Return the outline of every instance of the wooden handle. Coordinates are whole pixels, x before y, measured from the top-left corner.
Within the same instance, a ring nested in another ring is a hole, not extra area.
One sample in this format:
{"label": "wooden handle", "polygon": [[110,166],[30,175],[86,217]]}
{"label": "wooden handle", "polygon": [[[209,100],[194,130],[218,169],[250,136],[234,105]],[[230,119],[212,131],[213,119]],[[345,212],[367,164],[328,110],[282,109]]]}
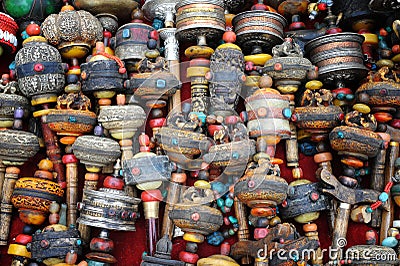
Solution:
{"label": "wooden handle", "polygon": [[161,232],[161,236],[168,235],[169,239],[172,239],[173,235],[174,227],[174,225],[172,221],[169,217],[169,212],[173,210],[175,204],[178,202],[180,193],[180,184],[174,182],[170,182],[169,184],[169,188],[167,198],[167,202],[165,208],[163,219],[162,234]]}
{"label": "wooden handle", "polygon": [[[236,216],[238,220],[238,226],[239,224],[238,233],[238,239],[239,241],[243,241],[248,240],[250,236],[249,231],[248,224],[246,216],[246,211],[244,203],[240,202],[240,200],[236,197],[235,196],[234,203],[234,207]],[[252,260],[253,259],[249,256],[243,256],[241,260],[242,264],[250,264]]]}
{"label": "wooden handle", "polygon": [[340,252],[345,245],[347,244],[346,242],[346,238],[348,226],[349,216],[350,218],[351,205],[346,203],[344,203],[340,202],[339,207],[338,206],[336,215],[335,224],[332,240],[331,261],[337,261],[339,262],[341,258],[339,258]]}
{"label": "wooden handle", "polygon": [[[57,175],[56,177],[56,181],[62,188],[66,188],[65,170],[61,158],[61,151],[58,145],[56,134],[49,128],[48,124],[47,124],[42,121],[41,126],[42,124],[42,132],[46,147],[46,152],[48,157],[53,163],[53,168]],[[43,116],[42,119],[43,121]]]}
{"label": "wooden handle", "polygon": [[286,142],[286,154],[287,166],[290,167],[298,167],[299,165],[298,147],[296,125],[295,127],[294,123],[290,123],[290,129],[291,133],[290,137]]}
{"label": "wooden handle", "polygon": [[66,165],[66,169],[67,185],[66,202],[68,207],[67,222],[68,225],[72,224],[76,224],[77,214],[77,197],[78,181],[78,177],[77,164],[75,163],[70,163]]}
{"label": "wooden handle", "polygon": [[[386,184],[391,181],[392,176],[393,177],[395,169],[394,165],[395,161],[399,155],[400,147],[398,142],[393,141],[389,143],[389,147],[387,153],[387,157],[385,171],[384,183]],[[392,226],[392,224],[394,217],[394,205],[390,196],[387,202],[389,211],[382,210],[382,216],[380,232],[380,244],[386,238],[388,229]]]}
{"label": "wooden handle", "polygon": [[[371,174],[371,189],[379,191],[383,191],[384,190],[385,182],[384,184],[385,177],[384,173],[385,169],[386,151],[386,149],[381,149],[378,154],[374,159],[374,163]],[[376,209],[372,214],[371,223],[370,223],[372,227],[380,227],[381,223],[381,213],[382,215],[381,209]]]}
{"label": "wooden handle", "polygon": [[7,245],[9,235],[11,219],[12,215],[12,208],[11,199],[15,184],[18,178],[18,173],[6,173],[2,191],[2,197],[0,207],[0,245]]}
{"label": "wooden handle", "polygon": [[[6,170],[4,163],[3,165],[2,161],[0,161],[0,192],[2,192],[2,190],[5,178],[5,168]],[[2,195],[2,194],[0,194],[0,201],[1,203]]]}
{"label": "wooden handle", "polygon": [[[181,112],[181,91],[179,88],[172,97],[172,104],[170,104],[169,111],[174,110],[174,112]],[[171,73],[175,75],[178,80],[180,80],[180,67],[179,60],[169,60],[168,62],[169,68]]]}

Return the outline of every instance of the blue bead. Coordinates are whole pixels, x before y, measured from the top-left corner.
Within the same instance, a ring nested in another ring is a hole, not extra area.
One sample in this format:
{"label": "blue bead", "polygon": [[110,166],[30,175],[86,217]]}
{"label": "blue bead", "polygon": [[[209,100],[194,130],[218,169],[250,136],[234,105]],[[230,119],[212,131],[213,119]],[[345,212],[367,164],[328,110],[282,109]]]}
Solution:
{"label": "blue bead", "polygon": [[69,122],[74,123],[76,122],[76,117],[72,116],[71,116],[68,118]]}
{"label": "blue bead", "polygon": [[339,100],[343,100],[345,98],[345,94],[343,93],[338,93],[337,96],[338,101]]}
{"label": "blue bead", "polygon": [[234,200],[232,198],[228,197],[227,198],[225,201],[225,206],[228,206],[226,207],[231,208],[234,202]]}
{"label": "blue bead", "polygon": [[21,107],[17,107],[19,108],[15,109],[14,114],[14,118],[18,119],[22,119],[24,115],[24,111]]}
{"label": "blue bead", "polygon": [[211,184],[211,188],[213,191],[217,191],[218,193],[218,194],[222,195],[226,193],[226,189],[224,184],[220,182],[216,181],[218,182],[212,182]]}
{"label": "blue bead", "polygon": [[94,128],[94,135],[98,136],[102,136],[104,132],[104,130],[102,126],[98,125]]}
{"label": "blue bead", "polygon": [[387,201],[389,197],[387,193],[386,192],[382,192],[379,196],[379,200],[383,202],[386,202]]}
{"label": "blue bead", "polygon": [[240,157],[238,152],[234,152],[232,155],[232,158],[236,159],[240,159],[238,158]]}
{"label": "blue bead", "polygon": [[373,211],[371,207],[369,205],[366,209],[367,214],[368,213],[372,213]]}
{"label": "blue bead", "polygon": [[232,229],[228,229],[230,230],[228,231],[230,236],[233,236],[235,233],[236,232]]}
{"label": "blue bead", "polygon": [[291,112],[290,108],[284,108],[282,111],[283,116],[288,119],[292,116],[292,110]]}
{"label": "blue bead", "polygon": [[130,30],[128,29],[124,29],[122,33],[122,37],[125,38],[129,38],[131,34],[130,35]]}
{"label": "blue bead", "polygon": [[338,131],[337,134],[338,137],[342,139],[344,138],[344,133],[340,131]]}
{"label": "blue bead", "polygon": [[316,147],[317,146],[312,143],[308,142],[302,142],[304,143],[300,143],[299,146],[300,152],[307,156],[312,156],[316,154],[317,152]]}
{"label": "blue bead", "polygon": [[202,123],[205,124],[206,120],[206,115],[202,112],[192,112],[189,114],[193,114],[197,115],[197,116]]}
{"label": "blue bead", "polygon": [[156,40],[152,39],[149,39],[147,43],[147,45],[148,49],[153,50],[157,48],[157,44],[158,44]]}
{"label": "blue bead", "polygon": [[154,18],[153,21],[152,26],[157,30],[158,30],[164,27],[164,25],[163,21],[157,18]]}
{"label": "blue bead", "polygon": [[223,208],[225,205],[225,203],[223,199],[222,198],[218,198],[217,201],[217,203],[218,207]]}
{"label": "blue bead", "polygon": [[365,168],[365,175],[369,175],[370,173],[370,168]]}
{"label": "blue bead", "polygon": [[178,145],[178,140],[175,138],[172,139],[172,144],[174,145]]}
{"label": "blue bead", "polygon": [[9,66],[10,71],[11,70],[15,70],[16,68],[16,62],[14,61],[12,61]]}
{"label": "blue bead", "polygon": [[398,242],[398,240],[394,237],[389,237],[385,238],[382,242],[382,246],[390,247],[392,248],[396,246],[397,246]]}
{"label": "blue bead", "polygon": [[228,218],[231,223],[234,224],[238,223],[238,219],[232,216],[229,216]]}
{"label": "blue bead", "polygon": [[22,40],[23,39],[24,40],[30,37],[25,30],[21,33]]}
{"label": "blue bead", "polygon": [[79,247],[82,243],[82,240],[81,239],[77,239],[79,240],[76,240],[76,243]]}
{"label": "blue bead", "polygon": [[347,94],[346,96],[346,100],[349,101],[355,100],[354,99],[355,96],[352,94]]}
{"label": "blue bead", "polygon": [[166,81],[162,79],[157,79],[156,84],[156,88],[165,88],[166,86]]}
{"label": "blue bead", "polygon": [[220,232],[218,231],[213,233],[208,236],[207,237],[207,243],[211,245],[217,246],[221,245],[224,240],[223,234]]}

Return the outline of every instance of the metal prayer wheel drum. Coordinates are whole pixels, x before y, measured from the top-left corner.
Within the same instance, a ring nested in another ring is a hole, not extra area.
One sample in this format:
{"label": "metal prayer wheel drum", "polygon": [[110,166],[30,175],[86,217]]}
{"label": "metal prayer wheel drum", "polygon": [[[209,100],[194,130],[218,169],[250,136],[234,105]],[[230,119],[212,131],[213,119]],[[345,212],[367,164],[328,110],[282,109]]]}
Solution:
{"label": "metal prayer wheel drum", "polygon": [[234,194],[239,200],[247,205],[251,208],[266,207],[272,206],[274,207],[282,203],[286,199],[287,195],[288,184],[284,179],[278,176],[274,175],[270,175],[254,172],[250,172],[252,173],[248,173],[235,184],[234,190]]}
{"label": "metal prayer wheel drum", "polygon": [[291,114],[288,97],[280,95],[278,91],[271,89],[261,89],[246,99],[245,105],[249,120],[247,126],[250,137],[256,137],[265,136],[269,138],[271,144],[277,144],[282,139],[288,139],[290,135],[289,119]]}
{"label": "metal prayer wheel drum", "polygon": [[169,212],[169,217],[172,219],[174,224],[180,228],[185,232],[197,233],[205,235],[208,235],[218,230],[222,226],[223,222],[223,217],[220,211],[214,208],[204,205],[196,205],[190,204],[186,205],[180,204],[174,205],[174,209]]}
{"label": "metal prayer wheel drum", "polygon": [[[399,260],[397,259],[397,255],[394,249],[389,247],[373,245],[355,245],[347,249],[345,253],[348,260],[351,260],[351,264],[350,262],[349,265],[365,266],[384,265],[386,266],[391,265],[399,265]],[[381,259],[375,259],[377,258],[383,258]]]}
{"label": "metal prayer wheel drum", "polygon": [[26,177],[17,179],[11,200],[13,206],[19,209],[19,217],[24,223],[38,225],[42,224],[45,220],[52,201],[56,201],[57,203],[61,203],[64,192],[60,185],[50,180],[39,178]]}
{"label": "metal prayer wheel drum", "polygon": [[28,132],[13,130],[0,130],[0,158],[4,164],[8,164],[21,165],[30,158],[34,156],[39,150],[39,141],[36,135]]}
{"label": "metal prayer wheel drum", "polygon": [[147,43],[149,39],[149,32],[156,30],[150,26],[143,23],[129,23],[124,25],[119,28],[116,34],[112,39],[113,47],[115,50],[115,55],[125,62],[125,65],[128,71],[136,70],[135,64],[145,57],[145,54],[148,49],[147,47]]}
{"label": "metal prayer wheel drum", "polygon": [[[303,220],[307,214],[311,214],[316,213],[314,217],[319,217],[319,212],[329,208],[329,200],[327,196],[320,192],[321,188],[321,183],[312,183],[307,180],[300,180],[296,183],[292,183],[289,185],[288,194],[286,200],[286,204],[280,208],[280,213],[283,219],[289,219],[294,218],[298,222],[302,222],[299,219]],[[304,220],[303,222],[310,222],[310,220]]]}
{"label": "metal prayer wheel drum", "polygon": [[309,57],[312,63],[319,67],[319,78],[325,83],[336,85],[358,81],[366,76],[369,70],[363,65],[364,57],[361,46],[364,40],[364,36],[354,33],[338,33],[319,37],[308,42],[305,46],[305,50]]}
{"label": "metal prayer wheel drum", "polygon": [[359,102],[362,102],[368,105],[375,106],[381,106],[400,107],[400,85],[395,82],[390,82],[384,81],[382,82],[369,82],[365,83],[358,88],[355,94]]}
{"label": "metal prayer wheel drum", "polygon": [[95,45],[96,42],[102,40],[102,34],[103,28],[99,20],[87,11],[81,10],[77,11],[73,10],[66,10],[68,11],[63,11],[58,14],[53,14],[47,17],[41,26],[44,37],[52,44],[57,46],[61,54],[65,58],[82,58],[90,52],[91,47]]}
{"label": "metal prayer wheel drum", "polygon": [[320,106],[316,107],[312,106],[300,107],[296,107],[292,116],[292,120],[296,125],[298,127],[305,130],[316,133],[320,132],[323,133],[327,132],[334,127],[339,126],[341,121],[343,117],[343,110],[338,106],[330,105],[328,106]]}
{"label": "metal prayer wheel drum", "polygon": [[60,11],[63,1],[61,0],[48,0],[44,1],[40,0],[4,0],[2,4],[4,11],[6,12],[14,18],[19,22],[23,22],[20,28],[25,28],[26,25],[32,21],[34,21],[38,23],[42,21],[49,15]]}
{"label": "metal prayer wheel drum", "polygon": [[54,131],[62,135],[68,135],[77,136],[81,135],[85,133],[89,133],[93,128],[97,121],[97,117],[95,113],[89,111],[83,110],[65,110],[51,110],[47,115],[43,117],[43,122],[48,124],[49,128]]}
{"label": "metal prayer wheel drum", "polygon": [[344,126],[340,126],[333,129],[329,135],[330,143],[333,149],[341,153],[344,153],[356,155],[366,159],[376,156],[381,148],[384,146],[384,140],[376,133],[372,131],[353,127]]}
{"label": "metal prayer wheel drum", "polygon": [[44,260],[52,258],[55,260],[58,258],[61,260],[64,259],[67,254],[72,251],[78,255],[82,255],[82,249],[83,243],[80,237],[79,231],[73,226],[67,227],[63,225],[59,224],[51,225],[46,227],[42,230],[37,230],[32,236],[32,242],[27,245],[27,248],[31,251],[33,259],[38,260]]}
{"label": "metal prayer wheel drum", "polygon": [[119,144],[115,141],[108,138],[89,135],[78,137],[72,146],[74,154],[80,161],[88,166],[102,167],[114,163],[116,159],[120,157],[121,153]]}
{"label": "metal prayer wheel drum", "polygon": [[53,103],[57,100],[57,95],[63,88],[65,84],[65,76],[66,64],[62,63],[61,56],[57,49],[47,44],[46,40],[42,37],[38,36],[34,36],[27,39],[24,43],[23,48],[19,50],[15,57],[16,67],[16,74],[20,91],[27,97],[32,99],[32,104],[37,105],[36,100],[40,100],[42,98],[50,98]]}
{"label": "metal prayer wheel drum", "polygon": [[80,212],[80,216],[77,220],[78,223],[90,226],[113,230],[124,231],[135,231],[135,221],[138,216],[138,204],[140,203],[140,199],[134,198],[127,195],[123,190],[119,190],[107,188],[100,188],[98,191],[94,190],[84,190],[84,197],[83,202],[78,203],[78,209]]}
{"label": "metal prayer wheel drum", "polygon": [[163,20],[165,20],[165,23],[166,27],[173,27],[174,23],[175,6],[180,1],[178,0],[146,0],[142,8],[142,9],[147,20],[152,21],[156,18]]}
{"label": "metal prayer wheel drum", "polygon": [[240,46],[245,54],[249,54],[256,48],[258,49],[258,53],[262,52],[269,53],[274,46],[283,42],[284,34],[284,29],[288,23],[285,18],[277,13],[263,10],[253,10],[251,11],[247,11],[237,14],[232,21],[235,33],[236,33],[237,39],[236,43]]}
{"label": "metal prayer wheel drum", "polygon": [[101,107],[100,112],[98,116],[98,120],[104,128],[108,129],[111,135],[116,139],[128,139],[133,137],[138,128],[142,126],[146,118],[146,115],[142,107],[135,105],[126,105],[122,106],[105,106]]}
{"label": "metal prayer wheel drum", "polygon": [[176,6],[176,38],[181,41],[196,41],[200,36],[204,36],[210,41],[220,40],[225,30],[224,1],[220,0],[181,0]]}
{"label": "metal prayer wheel drum", "polygon": [[127,77],[127,73],[121,74],[119,72],[119,66],[115,60],[91,60],[90,62],[81,64],[81,73],[82,91],[85,93],[95,94],[95,96],[97,92],[109,91],[113,91],[119,93],[124,93],[124,81]]}
{"label": "metal prayer wheel drum", "polygon": [[252,158],[255,153],[255,140],[243,139],[245,140],[238,141],[222,144],[212,146],[207,153],[203,156],[203,160],[207,163],[219,167],[224,167],[224,174],[229,176],[238,177],[242,176],[247,164]]}
{"label": "metal prayer wheel drum", "polygon": [[102,14],[103,13],[107,13],[116,16],[122,22],[128,21],[133,10],[138,7],[138,1],[132,0],[73,0],[73,4],[76,8],[88,11],[89,12],[94,15]]}

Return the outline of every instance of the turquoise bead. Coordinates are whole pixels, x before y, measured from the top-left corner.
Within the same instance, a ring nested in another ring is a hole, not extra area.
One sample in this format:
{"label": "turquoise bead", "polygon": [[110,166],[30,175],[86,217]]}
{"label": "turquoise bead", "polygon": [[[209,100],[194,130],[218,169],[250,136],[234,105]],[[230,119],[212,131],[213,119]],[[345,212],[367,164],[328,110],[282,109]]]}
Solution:
{"label": "turquoise bead", "polygon": [[283,116],[288,119],[292,116],[292,110],[291,112],[290,108],[284,108],[282,111]]}
{"label": "turquoise bead", "polygon": [[373,211],[371,207],[369,205],[366,209],[367,214],[368,213],[372,213]]}
{"label": "turquoise bead", "polygon": [[211,188],[213,191],[217,191],[218,193],[218,194],[222,195],[226,193],[226,188],[224,184],[220,182],[212,182],[211,184]]}
{"label": "turquoise bead", "polygon": [[352,94],[347,94],[349,95],[345,95],[347,96],[345,97],[347,101],[351,101],[355,99],[353,98],[356,97]]}
{"label": "turquoise bead", "polygon": [[228,231],[230,236],[233,236],[235,233],[236,232],[232,229],[228,229],[230,230]]}
{"label": "turquoise bead", "polygon": [[238,222],[237,218],[233,217],[234,216],[229,216],[228,218],[231,223],[234,224],[238,223]]}
{"label": "turquoise bead", "polygon": [[339,100],[343,100],[345,98],[345,94],[343,93],[338,93],[337,96],[338,101]]}
{"label": "turquoise bead", "polygon": [[227,198],[225,201],[225,206],[228,206],[226,207],[231,208],[234,202],[234,200],[232,198],[228,197]]}
{"label": "turquoise bead", "polygon": [[344,138],[344,133],[340,131],[338,131],[337,134],[338,137],[342,139]]}
{"label": "turquoise bead", "polygon": [[238,152],[235,152],[232,154],[232,158],[237,159],[239,159],[240,156]]}
{"label": "turquoise bead", "polygon": [[223,199],[221,198],[220,197],[217,201],[217,203],[218,207],[223,208],[225,205],[225,203]]}
{"label": "turquoise bead", "polygon": [[382,192],[379,196],[379,200],[383,202],[386,202],[387,201],[389,197],[387,193],[386,192]]}
{"label": "turquoise bead", "polygon": [[382,242],[383,247],[384,246],[393,248],[393,247],[397,246],[398,242],[398,240],[394,237],[389,237],[385,238]]}

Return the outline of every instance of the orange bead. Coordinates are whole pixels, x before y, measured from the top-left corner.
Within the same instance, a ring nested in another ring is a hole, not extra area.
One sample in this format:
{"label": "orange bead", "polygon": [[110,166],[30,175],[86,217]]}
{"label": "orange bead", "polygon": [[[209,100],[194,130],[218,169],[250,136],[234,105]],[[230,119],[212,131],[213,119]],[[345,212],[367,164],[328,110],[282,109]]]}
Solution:
{"label": "orange bead", "polygon": [[111,99],[106,98],[102,98],[98,100],[99,105],[103,106],[107,106],[111,105],[112,102]]}
{"label": "orange bead", "polygon": [[236,34],[232,31],[226,31],[223,35],[223,40],[227,43],[234,43],[236,40]]}
{"label": "orange bead", "polygon": [[356,168],[362,168],[364,165],[363,161],[360,160],[356,158],[352,157],[349,157],[341,159],[341,162],[346,165],[349,166]]}
{"label": "orange bead", "polygon": [[99,175],[95,173],[86,173],[85,176],[85,180],[92,181],[97,181],[99,179]]}
{"label": "orange bead", "polygon": [[379,31],[379,35],[380,35],[384,37],[388,35],[388,32],[383,28],[382,27]]}
{"label": "orange bead", "polygon": [[397,45],[393,45],[392,48],[392,52],[396,54],[400,53],[400,45],[396,44]]}
{"label": "orange bead", "polygon": [[71,136],[68,136],[60,138],[60,142],[65,145],[71,145],[75,142],[76,138],[76,137]]}
{"label": "orange bead", "polygon": [[42,159],[39,163],[38,165],[39,169],[48,171],[52,171],[53,169],[53,162],[51,160],[47,159]]}
{"label": "orange bead", "polygon": [[316,224],[315,223],[312,223],[308,224],[304,224],[303,227],[304,232],[313,232],[318,230],[316,229],[318,229]]}
{"label": "orange bead", "polygon": [[17,176],[20,172],[20,169],[16,167],[7,167],[6,169],[6,173],[11,174],[17,174]]}
{"label": "orange bead", "polygon": [[258,217],[268,217],[276,215],[276,213],[275,209],[267,207],[265,208],[260,207],[258,208],[253,208],[251,211],[251,215]]}
{"label": "orange bead", "polygon": [[324,152],[322,153],[318,153],[314,155],[314,162],[318,164],[321,163],[329,161],[332,161],[333,158],[331,153],[329,152]]}
{"label": "orange bead", "polygon": [[73,6],[72,5],[68,5],[68,4],[64,6],[61,8],[61,11],[71,11],[75,10]]}
{"label": "orange bead", "polygon": [[278,164],[278,165],[283,163],[283,160],[279,158],[272,158],[271,163],[274,164]]}
{"label": "orange bead", "polygon": [[39,178],[51,180],[53,180],[54,176],[53,176],[52,172],[47,171],[43,170],[37,170],[36,172],[35,170],[34,177]]}
{"label": "orange bead", "polygon": [[227,13],[229,14],[225,14],[226,27],[232,27],[232,21],[235,16],[235,14],[233,14]]}
{"label": "orange bead", "polygon": [[393,118],[391,114],[384,112],[376,112],[378,113],[374,113],[374,116],[377,121],[381,123],[385,123],[389,121]]}
{"label": "orange bead", "polygon": [[187,177],[186,173],[172,173],[171,180],[172,181],[176,183],[185,183],[187,178]]}
{"label": "orange bead", "polygon": [[122,147],[127,147],[132,146],[133,143],[132,140],[128,139],[124,139],[119,141],[119,145]]}
{"label": "orange bead", "polygon": [[116,97],[117,105],[125,105],[126,100],[126,96],[123,94],[118,94]]}

